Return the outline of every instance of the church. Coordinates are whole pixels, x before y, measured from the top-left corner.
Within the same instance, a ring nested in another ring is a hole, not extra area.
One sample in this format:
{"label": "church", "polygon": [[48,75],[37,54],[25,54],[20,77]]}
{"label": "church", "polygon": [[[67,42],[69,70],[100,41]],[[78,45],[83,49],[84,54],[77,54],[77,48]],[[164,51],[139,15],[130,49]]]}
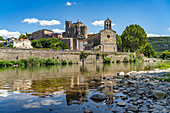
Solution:
{"label": "church", "polygon": [[86,50],[102,51],[105,52],[117,52],[116,36],[116,31],[112,30],[112,24],[110,19],[108,17],[107,20],[104,21],[104,30],[102,30],[98,33],[88,38],[87,41],[88,43],[85,48],[86,48]]}

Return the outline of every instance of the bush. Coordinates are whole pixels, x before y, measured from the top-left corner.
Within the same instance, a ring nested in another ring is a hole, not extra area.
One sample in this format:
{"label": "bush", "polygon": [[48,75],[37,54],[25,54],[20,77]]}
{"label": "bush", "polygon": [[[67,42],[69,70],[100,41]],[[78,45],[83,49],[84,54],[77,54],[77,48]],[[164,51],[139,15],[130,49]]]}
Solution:
{"label": "bush", "polygon": [[32,57],[28,58],[27,66],[39,66],[40,65],[39,60],[39,58],[35,57]]}
{"label": "bush", "polygon": [[67,61],[66,60],[62,60],[61,63],[62,65],[66,65],[67,63]]}
{"label": "bush", "polygon": [[8,45],[9,48],[13,48],[13,45],[11,44]]}
{"label": "bush", "polygon": [[105,59],[104,57],[103,63],[111,63],[111,58],[110,57],[106,57]]}
{"label": "bush", "polygon": [[69,61],[69,65],[72,65],[73,63],[73,61]]}
{"label": "bush", "polygon": [[161,53],[160,58],[161,58],[165,60],[170,60],[170,49],[168,50],[167,50]]}
{"label": "bush", "polygon": [[135,56],[132,52],[129,56],[130,56],[130,62],[134,62]]}
{"label": "bush", "polygon": [[120,63],[120,59],[118,59],[117,58],[116,63]]}
{"label": "bush", "polygon": [[143,63],[144,59],[142,57],[138,56],[139,57],[135,57],[134,62],[138,62],[142,61]]}
{"label": "bush", "polygon": [[99,56],[101,56],[101,53],[98,52],[96,55]]}
{"label": "bush", "polygon": [[59,65],[61,63],[57,60],[59,59],[55,59],[54,61],[54,65]]}
{"label": "bush", "polygon": [[112,62],[113,63],[115,63],[114,59]]}
{"label": "bush", "polygon": [[54,62],[52,58],[49,58],[47,59],[45,64],[48,65],[54,65]]}

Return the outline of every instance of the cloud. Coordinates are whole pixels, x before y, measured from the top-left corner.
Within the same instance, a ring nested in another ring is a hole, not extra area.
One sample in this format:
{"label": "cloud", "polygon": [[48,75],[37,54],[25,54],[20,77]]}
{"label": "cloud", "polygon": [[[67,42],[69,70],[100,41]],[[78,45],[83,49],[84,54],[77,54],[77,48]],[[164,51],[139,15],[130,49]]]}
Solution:
{"label": "cloud", "polygon": [[42,21],[39,21],[41,26],[48,26],[57,25],[61,24],[60,21],[54,20],[48,21],[44,20],[40,20]]}
{"label": "cloud", "polygon": [[74,4],[76,4],[76,2],[71,3],[71,2],[68,1],[66,4],[66,6],[70,6]]}
{"label": "cloud", "polygon": [[44,26],[49,26],[62,24],[59,22],[61,21],[55,20],[54,19],[49,21],[47,20],[39,20],[35,18],[27,18],[23,20],[22,23],[27,22],[29,24],[35,23],[39,23],[39,25]]}
{"label": "cloud", "polygon": [[[104,26],[104,21],[106,20],[98,20],[100,21],[97,20],[93,22],[92,25],[97,26]],[[117,24],[112,23],[112,27],[113,26]]]}
{"label": "cloud", "polygon": [[25,108],[40,108],[40,103],[36,102],[32,102],[34,103],[25,104],[24,107]]}
{"label": "cloud", "polygon": [[1,36],[6,39],[6,38],[13,37],[17,38],[21,35],[20,32],[16,31],[17,32],[10,32],[4,29],[2,30],[0,30],[0,36]]}
{"label": "cloud", "polygon": [[168,29],[170,32],[170,27]]}
{"label": "cloud", "polygon": [[58,105],[63,103],[61,102],[56,102],[59,100],[46,99],[45,99],[41,101],[41,104],[44,105],[53,105],[51,104]]}
{"label": "cloud", "polygon": [[27,24],[38,23],[39,21],[39,20],[35,18],[25,18],[22,22],[22,23],[27,22],[29,23]]}
{"label": "cloud", "polygon": [[61,30],[56,28],[56,29],[51,30],[56,33],[61,33],[65,31],[66,30]]}
{"label": "cloud", "polygon": [[155,34],[149,33],[151,34],[147,34],[147,37],[164,37],[168,35],[163,35]]}

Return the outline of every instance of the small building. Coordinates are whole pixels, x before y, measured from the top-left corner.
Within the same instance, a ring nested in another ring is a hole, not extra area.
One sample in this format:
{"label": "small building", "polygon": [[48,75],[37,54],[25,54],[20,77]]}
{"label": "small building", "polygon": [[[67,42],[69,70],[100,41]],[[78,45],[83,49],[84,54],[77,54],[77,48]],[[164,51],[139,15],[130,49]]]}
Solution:
{"label": "small building", "polygon": [[13,41],[16,40],[17,40],[17,38],[11,37],[9,38],[7,38],[7,46],[9,44],[13,44]]}
{"label": "small building", "polygon": [[98,51],[111,52],[117,52],[116,36],[116,31],[112,30],[111,20],[108,17],[107,20],[104,21],[104,30],[102,30],[98,33],[92,36],[87,39],[88,44],[86,46],[86,50],[94,50]]}
{"label": "small building", "polygon": [[54,32],[50,30],[44,29],[43,30],[39,30],[35,32],[32,33],[31,40],[34,40],[42,38],[53,38],[54,36]]}
{"label": "small building", "polygon": [[31,45],[31,41],[27,39],[21,39],[19,40],[14,40],[13,43],[13,47],[18,48],[23,48],[28,49],[33,48]]}
{"label": "small building", "polygon": [[62,34],[58,33],[54,33],[54,37],[58,39],[61,39],[62,38]]}

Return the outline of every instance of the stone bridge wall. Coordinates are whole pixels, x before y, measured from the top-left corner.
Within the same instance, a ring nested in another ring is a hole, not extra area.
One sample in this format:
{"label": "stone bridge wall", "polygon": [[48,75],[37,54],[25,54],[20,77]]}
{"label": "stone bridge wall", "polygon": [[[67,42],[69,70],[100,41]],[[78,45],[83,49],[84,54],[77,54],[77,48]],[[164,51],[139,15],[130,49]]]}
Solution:
{"label": "stone bridge wall", "polygon": [[[68,62],[72,60],[75,63],[80,63],[80,57],[81,51],[66,51],[53,50],[37,49],[25,49],[9,48],[0,48],[0,60],[17,60],[26,59],[30,57],[34,57],[45,58],[45,59],[48,58],[58,59],[59,61],[63,60],[63,59],[68,61]],[[92,53],[85,59],[84,63],[102,63],[103,61],[102,56],[96,57],[96,53],[98,52],[90,51],[86,51],[90,53]],[[129,58],[129,54],[131,53],[122,53],[118,52],[117,55],[115,55],[112,53],[107,53],[110,54],[106,57],[111,57],[112,60],[117,61],[115,60],[120,59],[122,62],[125,57]]]}

